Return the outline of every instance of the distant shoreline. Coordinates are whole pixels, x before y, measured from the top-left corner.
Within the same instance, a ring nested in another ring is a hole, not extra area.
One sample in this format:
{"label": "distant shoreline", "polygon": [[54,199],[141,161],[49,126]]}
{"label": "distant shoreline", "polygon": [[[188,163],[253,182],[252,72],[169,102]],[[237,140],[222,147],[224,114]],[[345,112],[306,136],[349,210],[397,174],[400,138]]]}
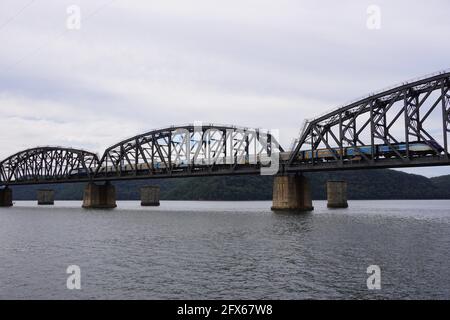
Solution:
{"label": "distant shoreline", "polygon": [[[373,169],[338,172],[306,173],[310,184],[312,199],[317,200],[325,200],[327,197],[325,185],[328,180],[345,180],[348,184],[348,199],[353,200],[446,200],[450,199],[450,175],[429,178],[422,176],[389,169]],[[120,201],[140,201],[140,189],[145,186],[160,186],[160,200],[183,201],[268,201],[272,200],[273,188],[273,176],[221,176],[213,177],[176,178],[169,179],[126,181],[119,181],[113,183],[116,188],[116,199]],[[83,197],[85,184],[81,183],[74,184],[35,185],[25,186],[12,186],[14,201],[27,200],[32,201],[36,199],[37,190],[43,188],[55,190],[55,200],[72,201],[80,201]]]}

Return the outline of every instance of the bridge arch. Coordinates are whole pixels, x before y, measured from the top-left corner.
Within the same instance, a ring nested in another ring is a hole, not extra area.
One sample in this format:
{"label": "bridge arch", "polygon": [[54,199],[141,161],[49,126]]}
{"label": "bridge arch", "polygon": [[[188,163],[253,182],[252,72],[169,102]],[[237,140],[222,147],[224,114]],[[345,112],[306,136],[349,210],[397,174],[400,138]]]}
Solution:
{"label": "bridge arch", "polygon": [[283,151],[275,137],[269,132],[261,130],[227,125],[217,125],[213,124],[201,125],[189,124],[158,129],[124,140],[108,148],[101,159],[95,177],[107,177],[137,175],[151,176],[156,174],[170,176],[178,174],[182,175],[199,174],[203,172],[212,172],[225,169],[235,172],[240,168],[244,169],[251,166],[256,167],[265,165],[273,152]]}
{"label": "bridge arch", "polygon": [[90,178],[98,165],[99,160],[96,154],[84,150],[60,147],[39,147],[28,149],[17,153],[0,162],[0,184],[8,185],[9,183],[20,184],[43,183],[51,183],[61,180],[70,181]]}

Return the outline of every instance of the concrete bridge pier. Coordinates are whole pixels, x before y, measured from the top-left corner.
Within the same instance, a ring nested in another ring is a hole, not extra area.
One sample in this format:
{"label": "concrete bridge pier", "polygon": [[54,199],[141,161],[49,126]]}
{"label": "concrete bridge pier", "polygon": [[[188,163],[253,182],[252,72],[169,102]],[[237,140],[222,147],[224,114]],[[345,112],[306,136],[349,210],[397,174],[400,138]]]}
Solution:
{"label": "concrete bridge pier", "polygon": [[98,185],[92,182],[90,182],[85,188],[84,192],[83,203],[82,207],[88,209],[109,209],[117,207],[116,202],[116,191],[114,186],[109,182],[107,182],[103,185]]}
{"label": "concrete bridge pier", "polygon": [[160,187],[158,186],[145,186],[140,189],[141,201],[141,206],[160,206]]}
{"label": "concrete bridge pier", "polygon": [[327,206],[329,208],[346,208],[348,207],[347,196],[347,182],[345,181],[327,181],[327,197],[328,201]]}
{"label": "concrete bridge pier", "polygon": [[312,203],[311,193],[308,179],[302,175],[284,175],[282,176],[275,176],[273,184],[273,205],[271,209],[274,211],[282,211],[305,212],[314,210]]}
{"label": "concrete bridge pier", "polygon": [[37,191],[37,197],[38,205],[54,205],[54,198],[55,194],[54,190],[46,190],[42,189]]}
{"label": "concrete bridge pier", "polygon": [[10,188],[6,187],[2,189],[0,189],[0,207],[9,207],[13,206],[12,197],[12,191]]}

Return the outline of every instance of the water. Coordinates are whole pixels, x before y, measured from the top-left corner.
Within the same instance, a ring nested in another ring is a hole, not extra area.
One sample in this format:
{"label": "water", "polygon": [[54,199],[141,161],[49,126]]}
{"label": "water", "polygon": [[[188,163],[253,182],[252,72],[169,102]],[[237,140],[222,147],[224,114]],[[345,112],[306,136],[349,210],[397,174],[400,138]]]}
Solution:
{"label": "water", "polygon": [[[300,299],[418,299],[450,299],[450,201],[350,201],[350,209],[326,210],[326,202],[316,201],[314,213],[304,215],[274,214],[270,211],[271,202],[179,202],[163,201],[160,208],[141,208],[138,202],[118,202],[118,209],[111,211],[82,210],[80,202],[57,202],[54,207],[37,207],[34,202],[17,202],[14,208],[0,209],[0,299],[6,299]],[[369,265],[380,265],[382,290],[368,290],[366,282],[368,276],[366,272]],[[75,264],[81,267],[81,290],[68,290],[66,268]]]}

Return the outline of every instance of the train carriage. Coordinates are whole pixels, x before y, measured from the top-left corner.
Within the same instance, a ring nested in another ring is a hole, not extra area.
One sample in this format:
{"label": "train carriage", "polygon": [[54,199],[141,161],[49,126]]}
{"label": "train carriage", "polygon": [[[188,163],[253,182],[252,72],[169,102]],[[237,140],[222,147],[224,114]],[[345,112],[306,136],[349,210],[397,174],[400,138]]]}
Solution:
{"label": "train carriage", "polygon": [[[333,154],[338,157],[340,157],[342,151],[342,158],[346,160],[361,160],[365,156],[371,157],[373,153],[377,157],[391,158],[398,154],[405,155],[407,151],[406,143],[396,143],[398,144],[386,145],[368,146],[346,147],[341,150],[340,148],[311,150],[305,150],[300,152],[297,160],[302,161],[309,162],[312,158],[323,161],[335,160]],[[430,140],[431,141],[422,142],[418,141],[409,143],[409,151],[411,156],[423,156],[439,154],[444,151],[443,147],[439,145],[436,141]],[[280,154],[282,161],[288,161],[292,153],[290,152],[284,152]]]}

